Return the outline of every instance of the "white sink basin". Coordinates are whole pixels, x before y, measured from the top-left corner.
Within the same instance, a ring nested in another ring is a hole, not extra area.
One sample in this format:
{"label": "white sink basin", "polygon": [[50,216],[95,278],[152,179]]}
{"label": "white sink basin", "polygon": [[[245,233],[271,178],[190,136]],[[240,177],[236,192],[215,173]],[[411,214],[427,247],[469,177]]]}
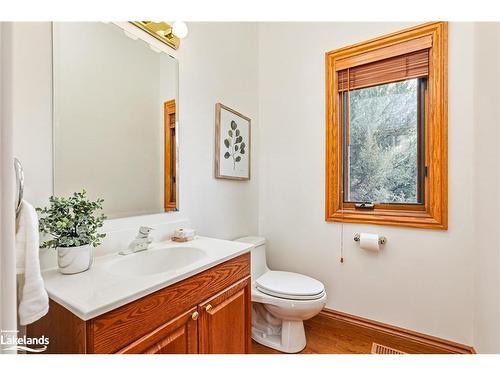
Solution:
{"label": "white sink basin", "polygon": [[112,274],[128,276],[145,276],[179,270],[201,260],[206,257],[206,252],[200,249],[193,247],[178,246],[180,247],[175,247],[151,250],[147,250],[124,256],[120,259],[110,264],[107,270]]}

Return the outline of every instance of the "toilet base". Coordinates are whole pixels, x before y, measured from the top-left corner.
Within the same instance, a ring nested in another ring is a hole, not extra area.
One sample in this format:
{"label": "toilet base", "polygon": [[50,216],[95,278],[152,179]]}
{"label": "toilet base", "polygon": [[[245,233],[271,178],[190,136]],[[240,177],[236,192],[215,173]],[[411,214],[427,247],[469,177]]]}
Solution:
{"label": "toilet base", "polygon": [[285,353],[296,353],[302,351],[306,345],[306,340],[303,323],[302,321],[297,321],[283,320],[281,322],[281,326],[278,332],[267,332],[253,326],[252,329],[252,339],[263,345]]}

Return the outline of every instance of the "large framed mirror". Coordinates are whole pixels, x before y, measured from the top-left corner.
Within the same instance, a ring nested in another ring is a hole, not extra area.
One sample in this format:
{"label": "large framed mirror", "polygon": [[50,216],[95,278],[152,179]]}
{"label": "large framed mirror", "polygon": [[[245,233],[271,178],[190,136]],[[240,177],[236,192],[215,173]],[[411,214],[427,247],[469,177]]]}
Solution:
{"label": "large framed mirror", "polygon": [[54,196],[67,196],[85,188],[90,198],[104,198],[104,212],[109,219],[178,210],[179,197],[178,164],[178,61],[167,53],[161,52],[112,23],[90,22],[69,22],[65,23],[53,23],[53,91],[54,113]]}

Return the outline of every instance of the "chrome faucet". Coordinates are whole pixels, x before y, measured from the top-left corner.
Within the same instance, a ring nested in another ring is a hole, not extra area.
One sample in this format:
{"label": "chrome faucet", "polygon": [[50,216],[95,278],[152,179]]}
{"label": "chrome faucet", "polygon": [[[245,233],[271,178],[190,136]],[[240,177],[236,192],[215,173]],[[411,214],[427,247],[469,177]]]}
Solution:
{"label": "chrome faucet", "polygon": [[123,250],[118,253],[121,255],[126,255],[146,250],[148,249],[150,244],[152,243],[153,239],[148,236],[153,229],[152,227],[141,226],[138,233],[136,237],[130,244],[127,250]]}

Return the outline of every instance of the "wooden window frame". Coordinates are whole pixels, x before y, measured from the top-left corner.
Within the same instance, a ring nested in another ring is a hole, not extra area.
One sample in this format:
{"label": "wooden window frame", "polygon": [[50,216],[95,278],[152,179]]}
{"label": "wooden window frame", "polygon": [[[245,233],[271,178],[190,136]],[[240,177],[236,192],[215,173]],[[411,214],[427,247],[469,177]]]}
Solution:
{"label": "wooden window frame", "polygon": [[[361,223],[444,230],[448,229],[448,147],[447,142],[448,102],[447,97],[448,35],[446,22],[432,22],[326,53],[326,169],[325,220],[336,222]],[[372,62],[414,51],[429,43],[429,73],[427,79],[424,142],[424,157],[427,174],[424,183],[424,204],[415,206],[394,204],[380,204],[369,210],[356,208],[344,203],[343,186],[343,146],[342,126],[337,76],[339,70]]]}
{"label": "wooden window frame", "polygon": [[177,130],[176,127],[176,103],[175,99],[164,101],[164,208],[165,212],[173,211],[177,211],[177,199],[176,195],[177,189],[176,152],[176,139],[175,134]]}

